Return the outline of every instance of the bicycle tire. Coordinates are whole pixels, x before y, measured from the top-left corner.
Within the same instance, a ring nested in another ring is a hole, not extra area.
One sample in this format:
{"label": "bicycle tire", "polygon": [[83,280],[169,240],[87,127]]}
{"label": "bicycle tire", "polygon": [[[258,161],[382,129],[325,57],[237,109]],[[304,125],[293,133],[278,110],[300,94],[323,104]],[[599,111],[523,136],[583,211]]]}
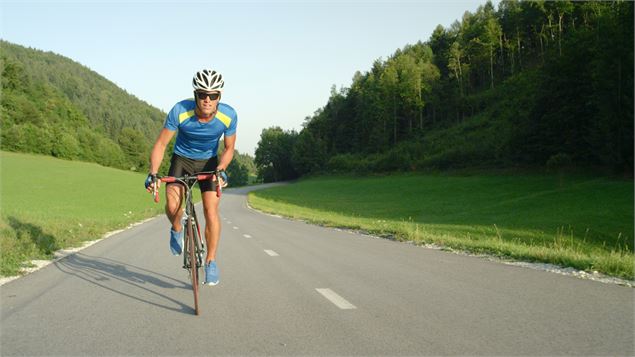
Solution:
{"label": "bicycle tire", "polygon": [[196,227],[196,251],[198,266],[199,268],[204,266],[204,261],[203,257],[205,253],[205,247],[206,243],[202,237],[200,229],[200,225],[196,215],[196,211],[192,207],[192,215],[194,219],[194,224]]}
{"label": "bicycle tire", "polygon": [[189,270],[192,286],[194,296],[194,300],[195,314],[199,316],[199,301],[198,270],[198,266],[196,256],[196,247],[192,221],[192,217],[190,215],[187,219],[187,241],[186,246],[188,251],[185,253],[189,255]]}

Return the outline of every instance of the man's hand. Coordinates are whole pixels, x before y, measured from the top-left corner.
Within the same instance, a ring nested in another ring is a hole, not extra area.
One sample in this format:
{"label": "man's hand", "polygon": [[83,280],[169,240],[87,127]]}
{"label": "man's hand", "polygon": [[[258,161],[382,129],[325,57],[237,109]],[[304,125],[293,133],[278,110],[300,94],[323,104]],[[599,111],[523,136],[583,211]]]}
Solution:
{"label": "man's hand", "polygon": [[157,179],[156,174],[153,174],[149,173],[145,181],[145,187],[147,191],[151,193],[155,191],[155,189],[159,189],[160,183]]}
{"label": "man's hand", "polygon": [[223,169],[217,169],[217,172],[218,178],[220,181],[221,187],[224,188],[228,186],[228,177],[226,171]]}

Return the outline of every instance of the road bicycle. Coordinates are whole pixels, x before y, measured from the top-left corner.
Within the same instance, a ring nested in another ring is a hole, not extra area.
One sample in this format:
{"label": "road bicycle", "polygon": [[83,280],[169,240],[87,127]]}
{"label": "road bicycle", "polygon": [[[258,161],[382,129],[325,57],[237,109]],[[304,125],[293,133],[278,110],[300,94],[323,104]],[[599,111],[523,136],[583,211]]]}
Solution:
{"label": "road bicycle", "polygon": [[[185,201],[184,214],[182,219],[184,223],[183,227],[185,230],[183,253],[183,268],[187,270],[191,282],[194,295],[194,300],[195,314],[199,316],[199,284],[200,270],[204,265],[205,241],[202,237],[199,223],[192,198],[192,189],[195,183],[207,180],[214,181],[216,188],[216,194],[220,199],[222,192],[222,188],[219,175],[213,170],[208,172],[200,172],[179,177],[169,176],[157,176],[156,179],[166,183],[181,183],[185,189]],[[155,202],[159,203],[159,192],[155,181],[153,193]]]}

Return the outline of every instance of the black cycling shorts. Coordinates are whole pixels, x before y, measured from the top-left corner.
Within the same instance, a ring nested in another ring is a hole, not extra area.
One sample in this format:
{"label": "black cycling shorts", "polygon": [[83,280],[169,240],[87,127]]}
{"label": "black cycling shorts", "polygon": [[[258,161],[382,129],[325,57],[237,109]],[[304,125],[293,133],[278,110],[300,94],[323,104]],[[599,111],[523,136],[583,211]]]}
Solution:
{"label": "black cycling shorts", "polygon": [[[195,160],[183,157],[182,157],[174,153],[171,159],[171,164],[168,175],[178,177],[186,174],[190,175],[194,173],[203,172],[215,171],[218,163],[216,156],[206,160]],[[213,191],[215,188],[211,180],[206,180],[204,181],[199,181],[198,184],[201,192]],[[168,184],[174,184],[173,182]]]}

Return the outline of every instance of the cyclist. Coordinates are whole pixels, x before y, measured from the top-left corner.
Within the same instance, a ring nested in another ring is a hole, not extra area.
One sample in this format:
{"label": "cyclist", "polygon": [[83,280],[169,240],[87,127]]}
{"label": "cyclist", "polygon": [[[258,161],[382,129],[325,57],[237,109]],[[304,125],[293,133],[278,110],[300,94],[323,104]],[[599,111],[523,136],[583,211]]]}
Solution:
{"label": "cyclist", "polygon": [[[181,101],[175,104],[168,114],[163,127],[153,147],[150,158],[150,171],[144,185],[151,193],[155,183],[161,185],[155,179],[168,144],[176,132],[178,132],[168,176],[181,176],[203,171],[217,171],[223,187],[227,185],[228,180],[225,170],[233,158],[236,139],[237,113],[232,107],[220,101],[224,85],[222,74],[210,69],[204,69],[195,73],[193,78],[194,98]],[[219,281],[219,273],[216,261],[216,254],[220,237],[220,221],[218,211],[219,201],[211,181],[202,181],[198,184],[201,191],[206,224],[205,235],[208,249],[205,264],[205,285],[216,285]],[[181,255],[183,248],[182,203],[184,195],[184,186],[178,183],[167,183],[166,188],[166,214],[172,225],[170,232],[170,249],[173,255]],[[225,150],[218,160],[217,156],[219,142],[223,134]]]}

